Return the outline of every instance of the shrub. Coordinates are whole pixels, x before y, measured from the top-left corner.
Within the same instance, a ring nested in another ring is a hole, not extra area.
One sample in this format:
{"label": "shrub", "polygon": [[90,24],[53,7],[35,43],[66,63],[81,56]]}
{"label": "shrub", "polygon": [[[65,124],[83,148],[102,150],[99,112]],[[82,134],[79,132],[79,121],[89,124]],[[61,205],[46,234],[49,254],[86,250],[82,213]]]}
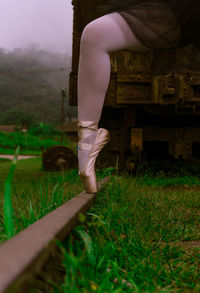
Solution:
{"label": "shrub", "polygon": [[44,136],[47,137],[58,135],[60,135],[60,130],[55,128],[53,125],[49,124],[40,123],[36,123],[28,130],[28,134],[33,135],[38,135],[38,136],[40,135],[44,137]]}
{"label": "shrub", "polygon": [[23,150],[38,150],[45,149],[54,145],[56,145],[59,143],[58,142],[51,139],[43,139],[39,138],[36,136],[31,135],[27,133],[20,132],[12,133],[4,133],[0,132],[0,146],[3,148],[14,149],[12,150],[16,149],[17,146],[20,146],[20,149]]}

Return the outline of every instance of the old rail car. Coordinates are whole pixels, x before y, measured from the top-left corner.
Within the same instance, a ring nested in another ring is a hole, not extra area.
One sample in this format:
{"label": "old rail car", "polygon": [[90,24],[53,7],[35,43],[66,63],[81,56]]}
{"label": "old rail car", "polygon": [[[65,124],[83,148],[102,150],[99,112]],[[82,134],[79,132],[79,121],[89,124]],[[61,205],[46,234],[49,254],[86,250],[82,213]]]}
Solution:
{"label": "old rail car", "polygon": [[[132,166],[143,157],[148,158],[157,154],[170,157],[188,159],[200,157],[200,52],[193,45],[183,48],[177,48],[163,49],[152,51],[135,51],[130,49],[118,51],[110,53],[111,61],[111,77],[109,87],[106,95],[103,113],[99,125],[108,129],[111,133],[111,140],[99,156],[99,165],[104,166]],[[72,0],[74,12],[72,70],[70,75],[69,94],[71,106],[77,105],[77,76],[79,56],[79,50],[81,34],[87,23],[100,16],[97,9],[97,5],[106,3],[106,0]]]}

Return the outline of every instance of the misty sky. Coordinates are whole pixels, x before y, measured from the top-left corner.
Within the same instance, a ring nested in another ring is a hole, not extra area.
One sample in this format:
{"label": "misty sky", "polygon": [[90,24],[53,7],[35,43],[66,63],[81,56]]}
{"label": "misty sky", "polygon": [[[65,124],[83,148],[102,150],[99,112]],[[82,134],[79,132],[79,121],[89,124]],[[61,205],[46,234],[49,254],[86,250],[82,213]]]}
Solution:
{"label": "misty sky", "polygon": [[72,21],[73,15],[71,0],[0,0],[0,46],[11,50],[14,48],[25,47],[30,43],[36,43],[40,44],[40,48],[55,52],[68,52],[71,56],[72,44]]}

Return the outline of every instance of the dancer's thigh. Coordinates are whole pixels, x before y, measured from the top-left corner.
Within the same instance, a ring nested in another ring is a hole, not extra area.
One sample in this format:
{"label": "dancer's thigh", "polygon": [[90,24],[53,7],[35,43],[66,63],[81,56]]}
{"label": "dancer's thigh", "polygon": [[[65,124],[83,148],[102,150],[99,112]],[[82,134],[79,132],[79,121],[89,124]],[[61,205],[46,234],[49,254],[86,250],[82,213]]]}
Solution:
{"label": "dancer's thigh", "polygon": [[81,47],[96,46],[109,52],[115,51],[117,50],[129,48],[137,50],[149,50],[149,48],[145,47],[136,37],[123,17],[117,12],[112,12],[114,13],[107,14],[103,16],[98,18],[86,25],[83,31],[81,39]]}

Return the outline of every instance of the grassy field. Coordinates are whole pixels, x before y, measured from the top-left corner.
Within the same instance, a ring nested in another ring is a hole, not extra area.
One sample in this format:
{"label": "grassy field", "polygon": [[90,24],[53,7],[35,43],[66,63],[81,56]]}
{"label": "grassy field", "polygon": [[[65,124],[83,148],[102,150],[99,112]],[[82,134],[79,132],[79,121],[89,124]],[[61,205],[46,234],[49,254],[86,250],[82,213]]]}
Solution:
{"label": "grassy field", "polygon": [[[153,177],[148,174],[134,178],[128,175],[120,176],[113,175],[110,182],[104,191],[100,191],[94,206],[87,214],[87,216],[80,215],[80,224],[62,247],[64,258],[62,269],[62,280],[59,284],[45,277],[45,282],[50,286],[47,292],[116,292],[200,292],[200,248],[193,246],[200,244],[200,178],[189,176],[166,177],[162,175]],[[47,172],[43,171],[40,157],[17,162],[12,181],[12,200],[14,211],[14,235],[70,198],[82,191],[77,169],[65,172]],[[6,233],[3,212],[4,184],[12,163],[7,160],[0,160],[0,242],[4,241],[9,237]],[[110,173],[110,169],[97,172],[99,179]],[[39,290],[36,283],[33,292]]]}
{"label": "grassy field", "polygon": [[[14,234],[25,228],[64,202],[68,200],[81,191],[80,181],[77,170],[70,170],[63,173],[61,172],[47,172],[42,169],[42,162],[41,158],[35,158],[31,159],[23,160],[17,162],[16,169],[13,176],[11,190],[11,195],[14,212]],[[11,160],[0,159],[0,243],[4,241],[8,238],[6,234],[3,219],[3,209],[5,186],[5,181],[11,166]]]}
{"label": "grassy field", "polygon": [[200,179],[184,177],[176,178],[153,178],[148,176],[139,178],[133,178],[126,176],[114,176],[104,191],[99,192],[97,201],[86,217],[79,217],[82,223],[69,238],[67,244],[63,246],[65,278],[61,286],[55,285],[51,292],[116,292],[200,292],[200,183]]}
{"label": "grassy field", "polygon": [[[54,129],[49,130],[47,126],[44,125],[43,127],[35,128],[28,130],[25,134],[21,131],[10,133],[0,132],[0,154],[13,154],[17,146],[20,146],[19,154],[28,155],[39,155],[49,147],[57,145],[61,145],[61,135],[59,131]],[[75,151],[76,151],[76,144],[69,139],[67,135],[64,135],[63,140],[63,145]]]}

